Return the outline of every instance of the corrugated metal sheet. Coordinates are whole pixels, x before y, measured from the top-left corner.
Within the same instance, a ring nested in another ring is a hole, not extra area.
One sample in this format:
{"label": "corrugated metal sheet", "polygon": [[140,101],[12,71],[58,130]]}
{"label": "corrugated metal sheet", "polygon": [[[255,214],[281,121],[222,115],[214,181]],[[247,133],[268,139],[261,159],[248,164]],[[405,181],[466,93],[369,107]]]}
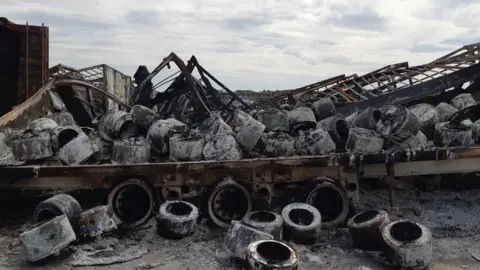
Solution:
{"label": "corrugated metal sheet", "polygon": [[[13,68],[17,71],[8,73],[8,81],[12,81],[14,76],[17,84],[10,84],[8,87],[1,90],[6,91],[15,98],[15,105],[21,103],[33,95],[47,81],[48,71],[49,45],[49,31],[48,27],[42,26],[22,25],[13,23],[4,18],[0,18],[0,32],[5,32],[10,34],[0,35],[0,57],[5,58],[0,60],[7,66],[3,67],[9,69]],[[3,102],[0,107],[2,114],[11,109],[7,103]],[[16,50],[8,49],[10,48],[17,48]],[[3,61],[7,58],[11,61]]]}

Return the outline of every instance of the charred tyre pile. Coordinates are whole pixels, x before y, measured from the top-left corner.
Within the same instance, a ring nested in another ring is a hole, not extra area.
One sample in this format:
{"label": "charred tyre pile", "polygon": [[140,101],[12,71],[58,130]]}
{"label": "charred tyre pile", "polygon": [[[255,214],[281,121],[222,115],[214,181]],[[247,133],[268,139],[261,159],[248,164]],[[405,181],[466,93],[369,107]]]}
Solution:
{"label": "charred tyre pile", "polygon": [[[34,225],[22,237],[24,245],[31,254],[28,260],[35,261],[56,254],[73,241],[96,237],[114,230],[138,227],[154,217],[158,234],[169,239],[187,238],[195,234],[203,214],[218,226],[227,230],[223,247],[230,256],[242,260],[253,269],[298,269],[300,255],[288,244],[311,245],[317,243],[323,230],[348,226],[354,248],[385,251],[392,264],[409,268],[425,267],[431,262],[430,233],[421,224],[405,221],[392,223],[384,210],[367,210],[354,215],[353,200],[358,199],[358,183],[350,177],[355,173],[337,170],[329,174],[332,178],[317,178],[323,172],[316,169],[328,162],[335,163],[338,159],[320,160],[321,157],[356,156],[385,153],[395,157],[395,152],[423,150],[433,147],[465,147],[480,139],[479,119],[469,118],[466,112],[478,105],[472,96],[461,94],[448,103],[431,104],[421,103],[407,107],[400,105],[387,105],[378,108],[370,107],[347,117],[337,114],[333,100],[327,98],[308,103],[260,109],[256,111],[238,108],[229,112],[212,111],[195,122],[187,121],[176,114],[162,115],[146,107],[135,105],[128,112],[117,109],[98,115],[90,127],[79,126],[69,113],[52,109],[55,113],[33,120],[23,128],[2,131],[0,145],[6,152],[10,152],[8,163],[43,165],[53,161],[57,166],[70,166],[81,172],[82,168],[97,168],[105,187],[111,188],[106,204],[84,211],[72,197],[58,195],[40,203],[35,211]],[[313,156],[308,170],[296,171],[298,156]],[[36,251],[30,241],[47,241],[46,249]],[[38,228],[58,231],[60,235],[38,235]],[[88,176],[97,181],[96,171],[92,170]],[[411,254],[412,250],[423,254],[422,259]],[[240,170],[234,164],[249,164]],[[112,171],[96,165],[111,165]],[[409,236],[402,235],[399,231],[407,231]],[[278,158],[291,157],[288,162]],[[122,175],[124,170],[131,173]]]}

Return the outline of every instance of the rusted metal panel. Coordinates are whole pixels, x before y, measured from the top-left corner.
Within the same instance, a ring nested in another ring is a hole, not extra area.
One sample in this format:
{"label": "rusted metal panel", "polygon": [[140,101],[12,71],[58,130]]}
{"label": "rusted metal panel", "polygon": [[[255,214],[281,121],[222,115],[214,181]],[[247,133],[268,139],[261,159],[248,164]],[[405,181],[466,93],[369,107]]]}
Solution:
{"label": "rusted metal panel", "polygon": [[38,91],[46,82],[48,77],[49,41],[49,28],[44,26],[23,25],[13,23],[4,18],[0,18],[0,28],[4,27],[4,28],[16,33],[9,38],[11,40],[4,40],[0,41],[0,48],[2,44],[8,44],[14,42],[11,39],[18,38],[17,42],[19,50],[16,54],[18,58],[17,67],[16,89],[3,90],[6,91],[14,91],[16,94],[16,104],[20,104]]}
{"label": "rusted metal panel", "polygon": [[[73,176],[78,177],[105,176],[103,177],[126,175],[133,176],[138,175],[149,176],[158,174],[167,175],[175,175],[177,183],[192,185],[204,185],[212,183],[212,177],[204,177],[206,176],[237,173],[243,173],[254,182],[294,182],[307,180],[319,175],[337,178],[350,167],[357,167],[360,162],[364,163],[365,175],[375,175],[377,170],[384,175],[385,169],[385,164],[395,164],[395,175],[405,176],[410,175],[416,175],[415,168],[420,165],[426,167],[418,171],[424,174],[436,174],[444,171],[455,172],[466,170],[478,170],[478,165],[473,166],[468,160],[478,161],[480,157],[480,147],[475,147],[466,149],[433,149],[429,151],[397,153],[398,154],[387,153],[380,155],[369,155],[359,156],[344,154],[335,154],[327,156],[319,156],[261,159],[248,159],[237,161],[168,162],[126,165],[89,165],[67,166],[9,166],[0,168],[2,178],[15,180],[31,177],[66,177]],[[469,164],[456,167],[448,164]],[[163,180],[156,180],[157,184],[162,185]],[[184,182],[186,176],[190,183]]]}

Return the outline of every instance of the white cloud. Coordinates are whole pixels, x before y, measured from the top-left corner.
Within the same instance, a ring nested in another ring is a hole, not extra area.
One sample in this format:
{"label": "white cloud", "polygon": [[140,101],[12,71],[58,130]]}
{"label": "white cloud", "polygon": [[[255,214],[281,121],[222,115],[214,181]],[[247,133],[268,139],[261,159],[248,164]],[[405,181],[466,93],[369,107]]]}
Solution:
{"label": "white cloud", "polygon": [[76,67],[105,63],[113,66],[127,74],[133,74],[139,64],[147,65],[151,71],[166,56],[174,50],[185,62],[194,53],[201,64],[232,89],[285,89],[299,87],[332,76],[355,73],[361,74],[391,63],[409,61],[411,65],[428,62],[447,53],[465,43],[480,41],[480,23],[474,16],[480,12],[480,4],[470,1],[436,0],[399,0],[391,1],[369,0],[304,0],[300,1],[272,0],[215,0],[195,1],[191,0],[163,1],[90,0],[74,1],[45,0],[41,1],[19,0],[2,4],[3,13],[8,15],[9,20],[18,23],[40,24],[44,21],[50,28],[50,61],[52,65],[59,62]]}

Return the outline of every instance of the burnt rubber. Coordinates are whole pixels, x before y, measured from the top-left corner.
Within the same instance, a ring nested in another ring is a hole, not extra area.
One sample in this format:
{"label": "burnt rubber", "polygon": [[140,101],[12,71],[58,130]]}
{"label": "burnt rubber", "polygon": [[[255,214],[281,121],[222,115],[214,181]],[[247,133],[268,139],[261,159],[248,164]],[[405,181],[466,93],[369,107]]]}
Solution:
{"label": "burnt rubber", "polygon": [[382,112],[376,108],[370,107],[365,110],[351,117],[353,117],[352,123],[354,127],[358,127],[373,130],[377,129],[376,128],[377,123],[381,120],[382,114]]}
{"label": "burnt rubber", "polygon": [[46,200],[45,200],[38,204],[34,211],[33,218],[34,223],[45,221],[61,215],[65,215],[69,220],[73,220],[80,217],[82,210],[81,206],[76,199],[71,196],[67,194],[58,194]]}
{"label": "burnt rubber", "polygon": [[451,100],[450,103],[452,106],[459,110],[461,110],[465,109],[469,107],[475,106],[477,103],[476,101],[470,93],[464,93],[458,95]]}
{"label": "burnt rubber", "polygon": [[315,207],[321,214],[321,219],[322,227],[331,228],[344,224],[348,217],[350,206],[348,198],[345,190],[331,179],[323,176],[324,181],[316,181],[309,186],[309,192],[307,196],[306,203]]}
{"label": "burnt rubber", "polygon": [[408,269],[417,270],[424,269],[429,266],[432,260],[432,236],[430,230],[423,225],[409,220],[398,220],[390,223],[383,227],[382,232],[382,238],[386,245],[385,253],[392,264],[399,267]]}
{"label": "burnt rubber", "polygon": [[230,177],[226,177],[219,182],[212,190],[207,203],[208,214],[211,220],[218,226],[224,228],[229,228],[230,224],[232,220],[242,220],[245,215],[252,210],[252,199],[250,193],[242,186],[237,183]]}
{"label": "burnt rubber", "polygon": [[353,241],[353,246],[357,248],[368,250],[381,250],[384,246],[382,235],[382,230],[384,226],[390,222],[389,217],[386,211],[373,209],[361,212],[349,219],[347,223],[348,228]]}
{"label": "burnt rubber", "polygon": [[176,239],[180,239],[192,235],[196,231],[197,227],[197,220],[199,216],[198,208],[194,205],[185,201],[176,200],[172,201],[167,201],[162,204],[159,209],[158,215],[156,216],[157,226],[157,232],[162,236],[167,238]]}
{"label": "burnt rubber", "polygon": [[301,131],[307,131],[311,129],[315,129],[316,125],[316,118],[314,113],[310,108],[304,107],[298,107],[288,112],[288,118],[290,129],[292,134],[297,135]]}
{"label": "burnt rubber", "polygon": [[383,113],[381,120],[377,125],[377,131],[381,136],[385,138],[387,143],[399,144],[411,138],[417,134],[421,126],[420,122],[416,116],[409,110],[402,106],[398,105],[388,105],[381,109]]}
{"label": "burnt rubber", "polygon": [[248,247],[250,243],[255,241],[262,240],[273,240],[273,236],[267,233],[245,223],[234,220],[232,221],[224,240],[224,245],[227,252],[233,257],[245,260],[246,256]]}
{"label": "burnt rubber", "polygon": [[265,132],[289,132],[289,128],[288,115],[284,110],[280,110],[275,108],[270,108],[265,110],[261,110],[256,113],[256,119],[265,125]]}
{"label": "burnt rubber", "polygon": [[318,237],[321,226],[321,214],[316,208],[311,205],[303,203],[292,203],[283,208],[282,213],[282,217],[284,221],[284,232],[283,236],[284,240],[293,242],[297,244],[306,245],[314,244]]}
{"label": "burnt rubber", "polygon": [[270,211],[255,211],[247,213],[243,219],[244,223],[252,226],[270,234],[277,240],[281,240],[283,232],[283,221],[282,217],[278,214]]}
{"label": "burnt rubber", "polygon": [[349,125],[345,118],[339,115],[335,115],[320,121],[317,124],[317,129],[322,128],[326,130],[329,134],[335,143],[337,149],[344,149],[347,140],[349,135]]}
{"label": "burnt rubber", "polygon": [[135,227],[143,224],[150,218],[155,211],[158,203],[158,197],[152,185],[148,182],[136,179],[129,179],[129,180],[122,182],[115,186],[109,194],[107,200],[113,211],[122,223],[118,224],[122,227],[129,228]]}
{"label": "burnt rubber", "polygon": [[435,107],[429,104],[425,103],[421,103],[410,107],[409,110],[416,116],[419,121],[421,126],[420,128],[421,130],[429,140],[433,140],[434,136],[434,129],[435,125],[439,122],[439,117],[438,112]]}
{"label": "burnt rubber", "polygon": [[435,131],[434,142],[436,146],[443,147],[467,147],[474,143],[473,133],[471,127],[466,127],[458,125],[452,125],[448,122],[442,122],[444,123],[439,123],[435,125]]}
{"label": "burnt rubber", "polygon": [[346,150],[351,153],[368,154],[373,154],[382,151],[385,141],[383,137],[375,131],[363,128],[354,127],[350,129],[348,138],[346,144]]}
{"label": "burnt rubber", "polygon": [[450,118],[458,112],[458,109],[447,103],[443,102],[440,102],[436,107],[437,112],[439,117],[439,122],[445,122],[450,120]]}
{"label": "burnt rubber", "polygon": [[283,270],[298,270],[299,260],[297,252],[293,248],[286,244],[282,242],[274,240],[260,240],[251,243],[248,247],[247,254],[247,261],[249,265],[251,270],[264,270],[268,269]]}
{"label": "burnt rubber", "polygon": [[26,251],[27,262],[36,262],[52,255],[56,255],[57,254],[71,243],[76,240],[76,237],[72,227],[66,215],[61,215],[36,224],[20,235],[20,240]]}
{"label": "burnt rubber", "polygon": [[320,121],[329,117],[333,116],[336,112],[334,104],[330,98],[324,98],[318,100],[313,103],[313,108],[315,115],[317,121]]}

